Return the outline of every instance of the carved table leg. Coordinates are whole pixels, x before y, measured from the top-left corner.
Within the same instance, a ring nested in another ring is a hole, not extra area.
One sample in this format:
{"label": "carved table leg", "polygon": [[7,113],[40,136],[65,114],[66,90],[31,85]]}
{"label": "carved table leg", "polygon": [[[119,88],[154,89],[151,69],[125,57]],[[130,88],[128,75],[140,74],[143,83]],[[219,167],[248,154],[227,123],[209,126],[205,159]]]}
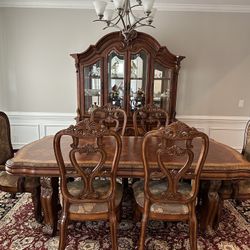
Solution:
{"label": "carved table leg", "polygon": [[213,232],[213,229],[216,223],[218,223],[218,215],[220,203],[220,197],[218,193],[219,190],[222,182],[220,180],[216,181],[209,181],[207,184],[209,185],[203,190],[202,191],[202,198],[201,219],[201,230],[205,231],[205,230],[209,233]]}
{"label": "carved table leg", "polygon": [[45,226],[43,230],[44,233],[49,235],[54,236],[56,235],[58,218],[58,177],[41,177],[41,201],[44,214],[44,220]]}
{"label": "carved table leg", "polygon": [[40,184],[35,188],[34,189],[32,193],[31,192],[32,197],[32,201],[34,206],[34,210],[35,218],[37,222],[42,223],[43,219],[42,213],[41,198],[41,193],[40,178],[38,177],[34,177],[33,180],[34,186],[38,183]]}

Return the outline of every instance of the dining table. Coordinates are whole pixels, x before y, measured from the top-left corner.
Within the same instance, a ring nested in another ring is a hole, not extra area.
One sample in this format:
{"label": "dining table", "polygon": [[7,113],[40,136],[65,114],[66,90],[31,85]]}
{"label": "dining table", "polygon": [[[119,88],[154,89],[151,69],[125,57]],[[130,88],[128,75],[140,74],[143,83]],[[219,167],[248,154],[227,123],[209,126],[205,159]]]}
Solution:
{"label": "dining table", "polygon": [[[41,198],[44,217],[44,232],[51,235],[55,235],[57,231],[58,213],[60,207],[59,196],[59,181],[60,172],[55,158],[53,146],[53,140],[54,136],[46,136],[46,137],[30,143],[21,148],[12,159],[8,160],[6,164],[6,171],[10,174],[22,176],[40,177],[41,185]],[[250,178],[250,162],[244,159],[243,155],[234,149],[224,144],[218,142],[209,138],[209,151],[204,165],[202,169],[200,179],[209,184],[202,199],[200,225],[202,229],[212,231],[218,216],[219,207],[221,204],[219,189],[220,190],[223,181],[231,181]],[[122,136],[122,150],[116,177],[127,178],[144,178],[144,173],[141,148],[144,137],[132,136]],[[97,161],[88,156],[87,160],[83,158],[79,164],[89,166],[94,165]],[[183,166],[183,161],[173,161],[170,165],[179,170]],[[157,162],[149,151],[148,159],[152,163],[152,167],[157,167]],[[66,151],[70,143],[66,140],[62,140],[62,151]],[[107,137],[105,142],[109,145],[109,150],[113,151],[114,143]],[[199,141],[194,141],[194,148],[199,147]],[[108,158],[106,163],[108,168],[111,163]],[[152,145],[160,142],[156,141],[151,141]],[[70,162],[68,159],[67,167],[70,168]],[[197,162],[196,158],[193,163]]]}

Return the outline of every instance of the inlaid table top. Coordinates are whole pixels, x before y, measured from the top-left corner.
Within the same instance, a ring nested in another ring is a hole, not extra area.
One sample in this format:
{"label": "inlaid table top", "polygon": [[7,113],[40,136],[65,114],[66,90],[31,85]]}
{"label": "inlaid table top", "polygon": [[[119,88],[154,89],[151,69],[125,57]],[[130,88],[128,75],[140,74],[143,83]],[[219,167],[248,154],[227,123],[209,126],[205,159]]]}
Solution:
{"label": "inlaid table top", "polygon": [[[6,169],[9,173],[18,175],[41,176],[59,176],[59,171],[54,154],[53,145],[53,136],[48,136],[28,144],[19,150],[13,159],[9,160],[6,165]],[[246,161],[240,153],[230,147],[210,139],[209,150],[205,164],[202,170],[201,179],[231,179],[250,178],[250,162]],[[141,157],[141,148],[143,137],[125,136],[122,139],[122,151],[119,164],[118,172],[118,176],[125,177],[143,177],[143,169]],[[79,162],[83,165],[90,165],[97,161],[93,158],[83,159],[79,158]],[[179,169],[184,162],[180,160],[178,161],[173,158],[171,160],[171,166],[174,166]],[[152,152],[148,152],[149,157],[148,157],[152,164],[152,167],[157,165],[157,163]],[[111,138],[107,138],[103,141],[109,145],[109,150],[112,151],[114,147]],[[69,146],[69,141],[63,140],[62,151],[66,151]],[[198,148],[199,141],[194,141],[194,148]],[[70,168],[70,162],[66,159],[67,164]],[[152,144],[160,142],[157,141],[152,141]],[[109,158],[106,164],[110,163]]]}

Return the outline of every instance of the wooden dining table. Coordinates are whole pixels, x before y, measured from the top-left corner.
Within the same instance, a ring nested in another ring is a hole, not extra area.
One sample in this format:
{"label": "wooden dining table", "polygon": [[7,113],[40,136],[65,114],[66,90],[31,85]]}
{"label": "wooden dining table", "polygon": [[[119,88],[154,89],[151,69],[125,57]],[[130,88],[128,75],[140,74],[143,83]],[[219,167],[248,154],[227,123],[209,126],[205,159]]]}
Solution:
{"label": "wooden dining table", "polygon": [[[44,224],[45,222],[44,232],[52,235],[56,235],[57,225],[57,216],[59,204],[58,201],[58,185],[59,169],[54,155],[53,144],[53,136],[48,136],[28,144],[19,150],[15,156],[6,163],[6,171],[10,174],[25,176],[41,177],[41,196],[44,215]],[[210,139],[209,142],[209,149],[206,161],[201,173],[201,179],[210,183],[205,198],[203,197],[202,205],[201,228],[205,230],[212,230],[215,221],[217,217],[220,203],[220,196],[219,191],[223,180],[236,180],[250,178],[250,163],[237,151],[228,146]],[[122,136],[122,148],[117,175],[119,177],[125,178],[129,177],[134,178],[143,178],[144,174],[141,156],[141,148],[143,137],[127,136]],[[83,158],[78,164],[89,166],[97,161],[94,159],[88,158],[87,160]],[[183,161],[175,161],[174,158],[170,165],[178,169],[183,165]],[[157,162],[149,151],[149,161],[151,161],[153,167],[157,167]],[[69,146],[69,142],[65,140],[62,145],[62,151],[66,151]],[[108,139],[104,142],[109,145],[109,150],[113,150],[113,142]],[[199,141],[194,142],[194,148],[198,147]],[[67,167],[70,168],[70,162],[68,159]],[[109,159],[107,159],[107,168],[109,164]],[[153,144],[159,141],[152,141]]]}

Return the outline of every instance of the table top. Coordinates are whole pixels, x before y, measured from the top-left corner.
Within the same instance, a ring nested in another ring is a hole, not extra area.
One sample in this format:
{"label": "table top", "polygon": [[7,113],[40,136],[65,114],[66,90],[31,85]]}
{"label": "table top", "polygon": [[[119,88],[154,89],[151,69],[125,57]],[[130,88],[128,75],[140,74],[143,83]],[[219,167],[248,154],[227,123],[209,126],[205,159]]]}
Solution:
{"label": "table top", "polygon": [[[48,136],[26,145],[18,151],[14,158],[13,158],[6,163],[6,169],[8,173],[19,175],[38,176],[59,176],[59,171],[54,154],[53,145],[53,136]],[[209,149],[206,161],[201,174],[201,179],[233,179],[250,178],[250,162],[246,161],[239,152],[226,145],[222,144],[210,139],[209,144]],[[143,177],[143,167],[141,157],[141,148],[143,137],[125,136],[122,139],[122,150],[117,175],[123,177]],[[173,159],[170,165],[180,168],[183,162]],[[95,163],[95,159],[88,160],[84,159],[81,164],[90,165]],[[152,166],[158,164],[149,150],[149,160],[151,160]],[[62,151],[66,150],[70,142],[63,141]],[[109,150],[112,151],[114,144],[107,139],[105,142],[109,145]],[[194,148],[198,146],[199,142],[194,142]],[[108,158],[107,165],[111,162]]]}

